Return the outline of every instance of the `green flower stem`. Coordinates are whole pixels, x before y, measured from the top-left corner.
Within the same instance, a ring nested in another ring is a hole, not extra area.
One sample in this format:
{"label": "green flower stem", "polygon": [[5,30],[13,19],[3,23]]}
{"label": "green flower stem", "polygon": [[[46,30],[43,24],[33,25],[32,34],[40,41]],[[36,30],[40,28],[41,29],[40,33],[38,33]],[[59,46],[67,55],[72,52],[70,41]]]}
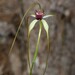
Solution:
{"label": "green flower stem", "polygon": [[38,36],[38,40],[36,46],[36,47],[33,58],[32,64],[30,70],[30,75],[32,75],[32,70],[34,66],[35,62],[38,52],[38,48],[40,40],[41,33],[42,29],[42,24],[40,20],[40,27]]}
{"label": "green flower stem", "polygon": [[17,31],[15,35],[14,39],[10,48],[9,54],[10,54],[12,50],[16,39],[21,27],[25,17],[34,6],[35,8],[35,5],[39,5],[40,10],[41,8],[41,7],[39,3],[33,3],[28,9],[25,13],[21,21]]}

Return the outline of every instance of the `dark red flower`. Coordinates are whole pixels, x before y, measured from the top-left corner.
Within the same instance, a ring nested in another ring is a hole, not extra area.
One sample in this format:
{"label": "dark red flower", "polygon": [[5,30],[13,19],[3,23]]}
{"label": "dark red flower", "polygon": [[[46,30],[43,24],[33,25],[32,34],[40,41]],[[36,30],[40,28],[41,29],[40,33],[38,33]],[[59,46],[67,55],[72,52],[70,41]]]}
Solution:
{"label": "dark red flower", "polygon": [[37,11],[35,12],[36,18],[37,20],[41,20],[43,16],[44,13],[41,11]]}

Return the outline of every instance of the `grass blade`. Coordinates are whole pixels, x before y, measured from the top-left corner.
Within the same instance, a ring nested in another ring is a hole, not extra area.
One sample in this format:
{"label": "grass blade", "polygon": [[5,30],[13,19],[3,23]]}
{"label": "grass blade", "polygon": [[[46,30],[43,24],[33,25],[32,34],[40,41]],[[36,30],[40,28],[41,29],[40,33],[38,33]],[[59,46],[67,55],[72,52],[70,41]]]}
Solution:
{"label": "grass blade", "polygon": [[36,6],[34,5],[39,5],[40,10],[41,8],[41,7],[39,3],[33,3],[28,9],[25,13],[20,23],[17,31],[13,40],[12,44],[10,48],[8,56],[9,55],[10,55],[11,52],[13,48],[14,44],[19,32],[23,22],[25,17],[32,8]]}

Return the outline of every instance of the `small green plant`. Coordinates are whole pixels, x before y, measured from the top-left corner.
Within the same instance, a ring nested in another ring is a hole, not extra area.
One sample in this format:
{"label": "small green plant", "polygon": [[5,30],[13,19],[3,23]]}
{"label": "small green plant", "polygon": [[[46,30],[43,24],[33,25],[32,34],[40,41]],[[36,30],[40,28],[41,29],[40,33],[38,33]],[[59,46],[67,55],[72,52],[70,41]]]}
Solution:
{"label": "small green plant", "polygon": [[35,12],[35,15],[30,15],[35,18],[30,24],[29,27],[29,31],[28,35],[30,35],[31,30],[33,29],[37,22],[39,22],[39,27],[40,25],[39,31],[38,38],[35,51],[33,58],[33,59],[30,69],[30,75],[32,75],[32,70],[37,56],[38,52],[38,47],[40,40],[41,33],[42,29],[43,26],[46,32],[47,36],[48,43],[49,41],[49,36],[48,32],[49,28],[48,23],[43,19],[50,17],[54,15],[49,15],[43,16],[44,14],[44,12],[40,10],[39,10]]}
{"label": "small green plant", "polygon": [[[32,70],[34,66],[35,62],[38,52],[38,48],[40,40],[41,33],[42,29],[43,26],[45,30],[47,35],[48,49],[49,47],[49,36],[48,32],[49,34],[48,30],[49,32],[49,27],[47,21],[46,23],[45,18],[47,18],[52,16],[54,15],[45,15],[44,17],[44,13],[39,3],[33,3],[25,13],[22,19],[17,31],[15,37],[11,46],[9,54],[10,54],[10,53],[12,50],[16,39],[22,24],[25,17],[29,12],[35,5],[39,5],[39,10],[37,11],[35,11],[35,15],[29,15],[35,18],[30,24],[28,28],[28,42],[30,38],[30,33],[38,21],[39,23],[39,27],[40,25],[39,31],[38,38],[37,42],[36,47],[33,58],[32,63],[30,63],[30,48],[29,46],[28,53],[28,60],[29,68],[30,72],[29,75],[32,75]],[[43,73],[43,75],[44,75],[47,67],[47,63],[49,54],[48,54],[46,62],[46,67]]]}

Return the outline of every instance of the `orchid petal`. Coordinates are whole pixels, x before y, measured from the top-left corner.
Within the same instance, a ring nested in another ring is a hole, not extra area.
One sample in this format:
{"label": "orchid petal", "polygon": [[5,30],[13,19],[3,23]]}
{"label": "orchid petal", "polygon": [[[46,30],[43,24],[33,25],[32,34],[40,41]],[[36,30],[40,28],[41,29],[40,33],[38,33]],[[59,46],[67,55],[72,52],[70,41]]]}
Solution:
{"label": "orchid petal", "polygon": [[37,16],[34,15],[32,15],[30,16],[35,18]]}
{"label": "orchid petal", "polygon": [[47,37],[48,35],[48,31],[49,27],[47,23],[43,18],[42,21],[45,31],[46,29]]}
{"label": "orchid petal", "polygon": [[29,29],[29,33],[30,33],[32,29],[33,29],[35,25],[38,21],[39,20],[34,19],[36,20],[33,20],[30,24]]}
{"label": "orchid petal", "polygon": [[45,18],[52,17],[54,15],[47,15],[42,18]]}

